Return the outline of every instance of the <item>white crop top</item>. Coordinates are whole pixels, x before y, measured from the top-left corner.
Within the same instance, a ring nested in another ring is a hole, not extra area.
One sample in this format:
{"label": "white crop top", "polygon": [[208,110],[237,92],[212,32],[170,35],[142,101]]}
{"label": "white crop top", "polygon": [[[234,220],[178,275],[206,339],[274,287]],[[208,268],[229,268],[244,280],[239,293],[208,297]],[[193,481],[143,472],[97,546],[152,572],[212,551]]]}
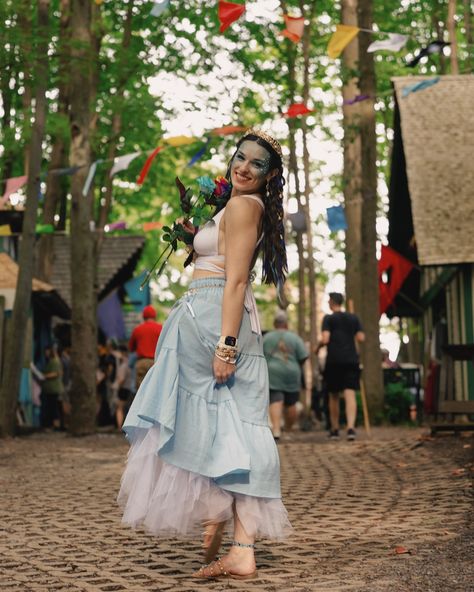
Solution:
{"label": "white crop top", "polygon": [[[224,273],[225,269],[225,256],[218,253],[219,228],[221,219],[225,211],[225,206],[209,221],[199,230],[194,239],[193,244],[194,249],[197,253],[197,257],[194,264],[196,269],[205,270],[217,273]],[[263,201],[258,196],[252,195],[246,195],[245,197],[252,199],[258,202],[263,209],[264,207]],[[263,232],[257,242],[257,247],[263,238]]]}

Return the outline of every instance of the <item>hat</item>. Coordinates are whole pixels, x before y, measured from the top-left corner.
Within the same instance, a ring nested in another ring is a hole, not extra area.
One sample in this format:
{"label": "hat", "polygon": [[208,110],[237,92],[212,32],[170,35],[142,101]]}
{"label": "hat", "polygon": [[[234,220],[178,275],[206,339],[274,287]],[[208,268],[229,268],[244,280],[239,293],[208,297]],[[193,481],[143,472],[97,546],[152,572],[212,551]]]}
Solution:
{"label": "hat", "polygon": [[156,311],[154,307],[150,305],[147,305],[143,310],[142,315],[144,319],[151,318],[156,318]]}

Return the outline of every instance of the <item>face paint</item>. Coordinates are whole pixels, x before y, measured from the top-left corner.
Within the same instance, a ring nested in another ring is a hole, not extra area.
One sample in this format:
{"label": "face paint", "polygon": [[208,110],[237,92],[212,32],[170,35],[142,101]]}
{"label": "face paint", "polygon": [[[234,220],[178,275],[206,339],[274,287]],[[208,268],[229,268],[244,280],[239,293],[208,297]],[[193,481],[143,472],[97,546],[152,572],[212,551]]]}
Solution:
{"label": "face paint", "polygon": [[249,169],[252,173],[260,178],[268,174],[270,165],[270,154],[266,149],[255,142],[251,141],[244,141],[237,151],[232,161],[232,168],[237,167],[247,162]]}

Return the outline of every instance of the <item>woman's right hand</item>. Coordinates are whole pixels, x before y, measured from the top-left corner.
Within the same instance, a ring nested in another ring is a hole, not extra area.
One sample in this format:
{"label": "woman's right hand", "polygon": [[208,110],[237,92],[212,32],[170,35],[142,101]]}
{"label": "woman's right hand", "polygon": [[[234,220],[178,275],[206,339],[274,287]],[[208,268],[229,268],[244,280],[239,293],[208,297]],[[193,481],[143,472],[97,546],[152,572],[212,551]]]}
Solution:
{"label": "woman's right hand", "polygon": [[180,224],[183,226],[185,230],[194,235],[196,232],[196,227],[187,219],[183,217],[176,219],[176,224]]}

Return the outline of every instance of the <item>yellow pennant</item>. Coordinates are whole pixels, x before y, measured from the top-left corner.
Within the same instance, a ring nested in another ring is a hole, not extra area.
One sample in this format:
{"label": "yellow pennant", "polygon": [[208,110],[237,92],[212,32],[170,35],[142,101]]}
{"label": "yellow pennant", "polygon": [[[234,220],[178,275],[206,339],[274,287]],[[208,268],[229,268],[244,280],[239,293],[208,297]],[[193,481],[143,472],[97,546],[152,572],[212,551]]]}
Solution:
{"label": "yellow pennant", "polygon": [[177,147],[192,144],[198,141],[197,140],[197,139],[193,137],[185,136],[174,136],[176,137],[164,138],[163,137],[163,142],[165,142],[169,145],[173,147]]}
{"label": "yellow pennant", "polygon": [[329,41],[327,50],[330,58],[337,58],[341,53],[344,49],[357,34],[359,31],[359,27],[338,24],[336,27],[336,32],[332,36]]}
{"label": "yellow pennant", "polygon": [[6,224],[7,225],[0,225],[0,236],[11,236],[12,234],[11,230],[10,225]]}

